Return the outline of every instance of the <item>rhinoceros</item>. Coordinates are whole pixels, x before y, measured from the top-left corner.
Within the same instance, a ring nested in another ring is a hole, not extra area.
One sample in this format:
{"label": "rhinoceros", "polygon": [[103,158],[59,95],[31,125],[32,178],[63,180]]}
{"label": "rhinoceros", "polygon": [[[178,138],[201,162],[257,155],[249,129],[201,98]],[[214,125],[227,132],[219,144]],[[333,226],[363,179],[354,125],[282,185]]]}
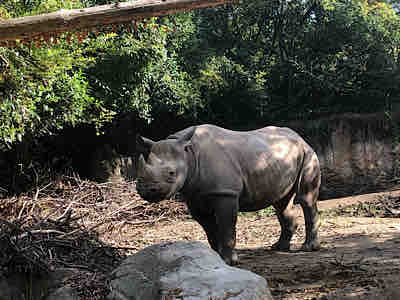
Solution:
{"label": "rhinoceros", "polygon": [[237,264],[237,255],[234,249],[236,242],[236,229],[237,215],[239,211],[245,212],[256,211],[272,205],[275,209],[281,228],[280,238],[271,248],[287,252],[290,248],[290,242],[297,226],[292,210],[293,204],[300,203],[304,214],[306,233],[305,241],[302,246],[303,251],[314,251],[320,248],[318,229],[320,224],[317,206],[321,176],[318,157],[311,147],[292,129],[272,126],[250,131],[233,131],[207,124],[187,128],[169,136],[165,139],[157,142],[139,135],[136,138],[136,145],[139,156],[136,187],[140,196],[147,201],[154,203],[171,197],[178,192],[186,203],[192,216],[205,230],[210,246],[230,265]]}

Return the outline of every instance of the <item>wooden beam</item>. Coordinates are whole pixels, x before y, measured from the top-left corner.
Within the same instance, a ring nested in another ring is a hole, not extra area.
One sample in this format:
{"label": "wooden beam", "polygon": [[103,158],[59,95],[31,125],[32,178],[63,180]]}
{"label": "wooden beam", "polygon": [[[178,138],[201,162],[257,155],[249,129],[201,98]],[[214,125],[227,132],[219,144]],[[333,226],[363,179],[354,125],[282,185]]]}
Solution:
{"label": "wooden beam", "polygon": [[99,26],[128,23],[133,21],[156,16],[162,16],[192,9],[219,5],[233,2],[233,0],[136,0],[138,1],[120,2],[109,5],[105,5],[82,9],[60,10],[56,12],[45,14],[0,21],[0,41],[13,40],[32,40],[35,36],[48,35],[75,30],[84,30]]}

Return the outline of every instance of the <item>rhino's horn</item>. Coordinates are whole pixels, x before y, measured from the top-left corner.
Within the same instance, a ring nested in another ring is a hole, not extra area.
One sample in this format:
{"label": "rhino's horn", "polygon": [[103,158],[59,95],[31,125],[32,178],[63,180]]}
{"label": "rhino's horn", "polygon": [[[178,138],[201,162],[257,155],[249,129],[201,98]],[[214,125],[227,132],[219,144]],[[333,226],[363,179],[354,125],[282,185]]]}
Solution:
{"label": "rhino's horn", "polygon": [[142,154],[141,153],[139,157],[138,164],[137,173],[138,177],[143,177],[144,173],[145,175],[146,169],[146,163],[144,158]]}
{"label": "rhino's horn", "polygon": [[152,165],[160,165],[162,162],[162,160],[153,153],[150,153],[148,159],[149,163]]}

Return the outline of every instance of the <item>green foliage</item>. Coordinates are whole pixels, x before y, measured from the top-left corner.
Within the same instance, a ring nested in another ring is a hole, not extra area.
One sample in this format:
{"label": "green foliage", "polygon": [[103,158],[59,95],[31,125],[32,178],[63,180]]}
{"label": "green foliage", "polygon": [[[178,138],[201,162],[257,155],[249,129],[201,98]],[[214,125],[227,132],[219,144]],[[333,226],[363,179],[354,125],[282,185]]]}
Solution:
{"label": "green foliage", "polygon": [[1,9],[8,12],[8,17],[14,18],[19,17],[35,15],[44,13],[48,13],[56,11],[62,8],[66,9],[70,9],[79,8],[83,6],[79,0],[23,0],[25,1],[17,0],[3,0],[1,5],[2,7]]}
{"label": "green foliage", "polygon": [[273,206],[270,206],[263,209],[257,211],[251,212],[239,212],[239,216],[250,217],[255,217],[259,218],[270,217],[276,215],[276,212]]}
{"label": "green foliage", "polygon": [[[228,107],[236,107],[232,110],[244,117],[240,122],[251,119],[261,122],[266,118],[271,121],[310,117],[328,113],[349,112],[369,112],[383,109],[387,101],[397,101],[399,95],[398,82],[400,74],[397,61],[400,29],[399,17],[388,4],[361,0],[345,1],[285,1],[273,2],[260,0],[244,2],[238,6],[228,6],[209,9],[198,12],[198,38],[208,53],[203,55],[203,60],[196,62],[200,83],[205,83],[205,90],[216,94],[215,100],[207,94],[203,96],[210,101],[210,111],[215,111],[215,103],[223,102],[218,116],[224,115],[226,119],[237,119],[235,115],[226,114]],[[245,115],[246,107],[242,102],[249,104],[254,110]],[[236,104],[243,109],[238,111]]]}
{"label": "green foliage", "polygon": [[79,64],[86,64],[90,59],[77,59],[64,44],[50,48],[36,48],[28,49],[23,46],[13,49],[0,49],[0,54],[9,64],[9,70],[5,71],[0,78],[0,88],[2,95],[2,101],[0,105],[0,112],[1,124],[0,133],[3,146],[12,144],[16,140],[21,141],[23,135],[29,131],[32,135],[40,136],[44,134],[50,134],[68,125],[72,126],[84,122],[98,125],[106,121],[108,117],[106,110],[97,99],[90,95],[87,81]]}
{"label": "green foliage", "polygon": [[165,30],[168,26],[164,25],[160,29],[154,30],[156,19],[152,19],[145,24],[140,24],[138,32],[134,35],[124,32],[117,35],[105,35],[91,41],[85,51],[84,55],[95,57],[95,61],[85,70],[92,89],[96,97],[103,100],[105,106],[119,114],[131,112],[137,112],[140,117],[149,121],[161,111],[167,111],[179,114],[186,112],[189,107],[198,101],[198,96],[191,87],[191,80],[189,74],[184,72],[177,61],[177,56],[173,49],[167,49],[168,34]]}
{"label": "green foliage", "polygon": [[[174,18],[159,20],[155,18],[140,24],[137,32],[131,33],[122,25],[116,33],[100,34],[97,38],[94,33],[80,43],[76,38],[67,44],[65,36],[56,45],[28,48],[22,45],[12,49],[0,48],[0,54],[9,66],[3,66],[0,78],[0,91],[2,99],[0,103],[0,119],[2,125],[0,129],[0,149],[10,146],[16,141],[21,141],[23,136],[28,133],[36,137],[55,133],[60,129],[85,123],[93,125],[100,131],[104,125],[116,116],[134,112],[141,118],[149,122],[162,112],[179,115],[189,111],[194,114],[197,106],[200,106],[199,93],[193,88],[192,79],[179,62],[178,53],[180,46],[184,42],[187,28],[184,24],[191,19],[183,15],[176,18],[182,20],[177,32],[172,32]],[[33,8],[37,8],[36,12],[50,11],[62,7],[83,6],[76,1],[48,1],[42,0],[38,8],[30,2],[24,6],[18,2],[10,1],[3,5],[3,11],[18,11],[20,15],[31,13]]]}

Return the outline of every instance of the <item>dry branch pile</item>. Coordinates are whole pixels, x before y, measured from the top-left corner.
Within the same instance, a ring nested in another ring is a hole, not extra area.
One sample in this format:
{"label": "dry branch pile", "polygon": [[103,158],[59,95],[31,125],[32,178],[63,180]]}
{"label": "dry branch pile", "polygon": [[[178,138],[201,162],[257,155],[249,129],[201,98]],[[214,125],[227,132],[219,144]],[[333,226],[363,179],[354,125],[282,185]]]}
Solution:
{"label": "dry branch pile", "polygon": [[17,273],[42,275],[60,268],[71,268],[77,271],[75,275],[71,277],[68,284],[75,287],[83,299],[103,299],[107,292],[106,282],[108,273],[116,267],[130,249],[118,247],[118,243],[114,243],[106,236],[112,236],[127,224],[131,226],[149,225],[165,219],[186,217],[186,207],[181,203],[170,201],[151,206],[139,198],[133,182],[125,182],[98,184],[73,177],[63,177],[25,195],[0,200],[0,275],[6,276]]}
{"label": "dry branch pile", "polygon": [[142,200],[137,194],[134,182],[111,182],[99,184],[90,181],[82,180],[73,176],[70,177],[64,176],[41,187],[38,187],[31,192],[20,196],[0,200],[0,218],[9,219],[21,219],[40,216],[45,218],[56,217],[66,214],[72,214],[76,217],[80,217],[80,221],[86,225],[95,228],[103,224],[112,222],[114,225],[120,222],[132,224],[152,223],[169,218],[179,218],[186,217],[187,211],[185,205],[181,203],[173,201],[165,201],[158,204],[150,204]]}
{"label": "dry branch pile", "polygon": [[108,292],[108,288],[106,284],[107,274],[118,265],[125,256],[117,249],[109,246],[98,239],[98,235],[94,232],[89,232],[71,219],[69,214],[61,218],[53,219],[39,219],[35,218],[19,219],[10,222],[0,219],[0,275],[6,278],[18,274],[22,274],[38,278],[58,269],[66,268],[75,270],[73,275],[68,280],[68,285],[73,286],[83,299],[103,299]]}
{"label": "dry branch pile", "polygon": [[326,214],[336,216],[345,216],[368,217],[375,217],[396,218],[400,218],[400,197],[396,196],[384,195],[386,196],[381,196],[374,200],[370,202],[360,202],[356,204],[342,207],[341,205],[337,208],[327,211]]}

